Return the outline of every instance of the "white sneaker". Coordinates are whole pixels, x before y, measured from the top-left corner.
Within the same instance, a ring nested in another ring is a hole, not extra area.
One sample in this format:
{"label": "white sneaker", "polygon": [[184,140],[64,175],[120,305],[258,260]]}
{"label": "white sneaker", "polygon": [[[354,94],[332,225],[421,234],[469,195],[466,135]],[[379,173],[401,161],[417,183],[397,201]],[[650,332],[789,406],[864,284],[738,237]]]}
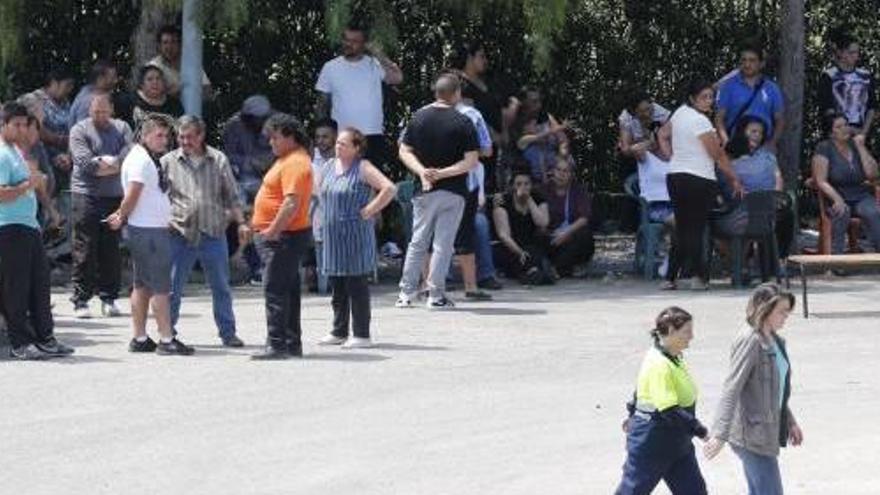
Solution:
{"label": "white sneaker", "polygon": [[412,301],[416,294],[407,294],[401,291],[395,304],[395,307],[400,308],[409,308],[413,306]]}
{"label": "white sneaker", "polygon": [[83,306],[78,306],[74,308],[74,317],[77,319],[88,319],[92,318],[92,313],[91,315],[90,309],[88,305],[81,305]]}
{"label": "white sneaker", "polygon": [[373,345],[370,338],[364,338],[351,336],[342,344],[342,348],[347,349],[369,348]]}
{"label": "white sneaker", "polygon": [[114,301],[109,302],[102,302],[101,308],[101,312],[103,316],[108,317],[117,317],[121,316],[121,313],[117,306],[116,306]]}
{"label": "white sneaker", "polygon": [[342,344],[347,341],[345,338],[339,337],[332,334],[328,334],[319,340],[318,344],[327,346],[334,345],[338,345]]}

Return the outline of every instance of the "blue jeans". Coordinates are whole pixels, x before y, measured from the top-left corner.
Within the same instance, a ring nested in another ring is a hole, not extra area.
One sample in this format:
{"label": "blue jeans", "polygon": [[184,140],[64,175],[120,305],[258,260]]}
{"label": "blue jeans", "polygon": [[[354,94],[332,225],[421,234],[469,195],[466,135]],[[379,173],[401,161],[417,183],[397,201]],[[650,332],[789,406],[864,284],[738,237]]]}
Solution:
{"label": "blue jeans", "polygon": [[483,211],[478,211],[475,218],[477,269],[477,280],[480,281],[486,280],[495,276],[495,269],[492,251],[490,226],[488,219]]}
{"label": "blue jeans", "polygon": [[749,495],[783,495],[783,487],[777,457],[768,456],[757,454],[748,450],[731,444],[732,449],[742,461],[744,471],[747,481]]}
{"label": "blue jeans", "polygon": [[182,292],[188,280],[194,264],[198,260],[210,286],[212,294],[214,319],[221,339],[228,339],[236,334],[235,318],[232,307],[232,299],[229,281],[229,267],[226,237],[212,237],[202,234],[199,244],[189,245],[184,237],[174,232],[171,237],[172,259],[172,287],[170,301],[172,327],[176,329],[180,308]]}

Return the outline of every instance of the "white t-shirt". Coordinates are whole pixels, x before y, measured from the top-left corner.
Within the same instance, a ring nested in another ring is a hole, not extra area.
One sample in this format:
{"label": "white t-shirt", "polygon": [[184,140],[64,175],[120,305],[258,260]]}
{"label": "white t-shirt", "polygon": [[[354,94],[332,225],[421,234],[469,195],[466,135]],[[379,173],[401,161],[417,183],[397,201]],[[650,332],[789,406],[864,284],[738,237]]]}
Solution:
{"label": "white t-shirt", "polygon": [[669,163],[662,160],[652,153],[647,152],[644,159],[638,162],[638,174],[640,194],[647,202],[668,202],[670,199],[666,183],[666,177],[669,171]]}
{"label": "white t-shirt", "polygon": [[171,219],[171,205],[168,197],[159,187],[159,175],[155,163],[142,145],[135,145],[123,161],[120,174],[123,189],[127,190],[129,182],[137,182],[144,185],[140,196],[128,219],[128,224],[136,227],[147,228],[163,228],[168,227]]}
{"label": "white t-shirt", "polygon": [[670,173],[687,173],[708,179],[713,181],[717,180],[715,172],[715,164],[699,137],[707,132],[716,132],[708,117],[687,105],[682,105],[673,114],[670,120],[672,128],[672,157],[670,163]]}
{"label": "white t-shirt", "polygon": [[383,106],[382,83],[386,75],[385,71],[376,58],[364,55],[360,60],[353,62],[339,56],[325,63],[320,73],[315,88],[320,91],[331,95],[331,116],[337,123],[340,129],[347,127],[353,127],[359,130],[365,135],[383,134]]}

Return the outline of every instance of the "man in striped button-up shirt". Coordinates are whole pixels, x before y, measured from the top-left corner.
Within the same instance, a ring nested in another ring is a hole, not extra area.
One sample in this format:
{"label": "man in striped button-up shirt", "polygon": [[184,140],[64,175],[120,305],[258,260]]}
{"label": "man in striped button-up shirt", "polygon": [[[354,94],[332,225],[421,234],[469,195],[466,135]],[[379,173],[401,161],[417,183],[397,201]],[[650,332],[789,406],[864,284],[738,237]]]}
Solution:
{"label": "man in striped button-up shirt", "polygon": [[181,294],[195,261],[199,261],[210,285],[212,293],[214,318],[223,344],[229,347],[241,347],[244,343],[237,337],[229,279],[228,249],[225,234],[230,219],[238,223],[240,243],[250,242],[251,232],[244,218],[238,188],[227,158],[222,152],[205,144],[205,125],[199,117],[185,116],[179,120],[178,138],[180,147],[161,158],[161,165],[168,182],[168,192],[172,207],[172,278],[171,311],[172,326],[176,327],[179,314]]}

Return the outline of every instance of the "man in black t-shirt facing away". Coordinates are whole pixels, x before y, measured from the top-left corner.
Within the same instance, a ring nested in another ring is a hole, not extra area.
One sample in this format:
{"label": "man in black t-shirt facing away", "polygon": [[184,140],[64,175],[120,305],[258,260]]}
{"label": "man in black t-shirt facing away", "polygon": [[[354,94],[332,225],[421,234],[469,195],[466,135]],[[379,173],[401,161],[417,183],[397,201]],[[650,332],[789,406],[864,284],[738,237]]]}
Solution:
{"label": "man in black t-shirt facing away", "polygon": [[475,128],[469,119],[456,110],[455,105],[461,100],[461,83],[457,75],[443,72],[435,81],[434,88],[436,101],[416,112],[406,129],[400,145],[399,157],[408,169],[419,178],[421,189],[413,198],[413,230],[404,265],[396,307],[410,307],[418,291],[423,262],[430,246],[433,251],[427,284],[429,292],[428,309],[444,309],[453,305],[445,296],[445,281],[453,252],[453,245],[468,193],[466,174],[478,164],[479,146]]}

